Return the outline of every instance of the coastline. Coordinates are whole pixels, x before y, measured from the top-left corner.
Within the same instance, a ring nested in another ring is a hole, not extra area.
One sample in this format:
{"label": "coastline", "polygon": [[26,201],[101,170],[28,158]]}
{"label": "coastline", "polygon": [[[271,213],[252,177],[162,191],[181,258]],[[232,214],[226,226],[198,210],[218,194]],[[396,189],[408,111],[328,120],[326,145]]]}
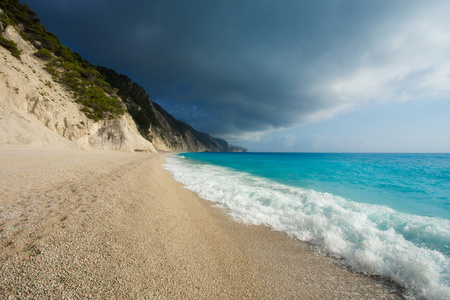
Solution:
{"label": "coastline", "polygon": [[352,272],[333,259],[314,251],[306,244],[263,226],[247,225],[235,222],[220,208],[185,189],[162,166],[165,162],[165,154],[129,153],[102,151],[85,151],[70,149],[0,149],[1,172],[0,237],[0,297],[96,298],[229,299],[350,299],[399,299],[398,290],[376,278]]}

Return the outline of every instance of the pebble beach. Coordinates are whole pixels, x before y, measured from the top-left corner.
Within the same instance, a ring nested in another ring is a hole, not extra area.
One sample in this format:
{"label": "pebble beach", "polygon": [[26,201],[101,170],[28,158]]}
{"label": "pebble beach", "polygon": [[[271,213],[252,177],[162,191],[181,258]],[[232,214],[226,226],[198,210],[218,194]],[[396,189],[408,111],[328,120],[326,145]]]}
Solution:
{"label": "pebble beach", "polygon": [[85,151],[74,149],[42,148],[0,148],[0,299],[43,299],[47,298],[68,299],[90,298],[95,299],[213,299],[401,299],[398,289],[381,279],[353,272],[335,260],[313,250],[310,246],[264,226],[247,225],[232,221],[225,209],[215,207],[175,181],[164,167],[165,154],[125,153],[109,151]]}

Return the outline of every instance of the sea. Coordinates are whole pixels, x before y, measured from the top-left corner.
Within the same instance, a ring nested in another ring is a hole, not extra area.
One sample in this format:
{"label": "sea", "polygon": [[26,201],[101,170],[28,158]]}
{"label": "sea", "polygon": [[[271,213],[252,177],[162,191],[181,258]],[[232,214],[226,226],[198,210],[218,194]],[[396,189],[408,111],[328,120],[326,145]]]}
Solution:
{"label": "sea", "polygon": [[450,299],[450,154],[308,153],[183,153],[169,155],[165,166],[172,174],[175,179],[204,199],[212,201],[225,208],[235,220],[250,224],[263,224],[309,244],[317,250],[336,258],[356,271],[388,278],[402,287],[406,298],[417,299]]}

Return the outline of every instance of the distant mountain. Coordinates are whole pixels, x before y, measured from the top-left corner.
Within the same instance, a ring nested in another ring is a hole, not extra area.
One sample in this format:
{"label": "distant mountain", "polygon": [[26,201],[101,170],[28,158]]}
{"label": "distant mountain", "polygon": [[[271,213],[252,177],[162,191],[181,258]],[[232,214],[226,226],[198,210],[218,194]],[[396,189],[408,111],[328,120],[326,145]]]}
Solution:
{"label": "distant mountain", "polygon": [[[126,151],[150,151],[187,152],[195,151],[234,152],[248,151],[243,148],[230,145],[225,141],[197,131],[190,126],[177,120],[156,103],[152,102],[143,88],[126,76],[105,67],[96,67],[60,43],[59,39],[42,25],[34,12],[27,5],[14,0],[1,0],[0,5],[0,50],[3,60],[0,65],[1,85],[0,103],[3,108],[0,112],[4,117],[0,117],[0,132],[4,141],[34,144],[42,142],[44,135],[46,141],[59,139],[50,136],[52,132],[70,140],[80,147],[85,147]],[[47,132],[39,131],[40,126],[26,126],[21,120],[27,120],[32,124],[36,119],[45,125]]]}

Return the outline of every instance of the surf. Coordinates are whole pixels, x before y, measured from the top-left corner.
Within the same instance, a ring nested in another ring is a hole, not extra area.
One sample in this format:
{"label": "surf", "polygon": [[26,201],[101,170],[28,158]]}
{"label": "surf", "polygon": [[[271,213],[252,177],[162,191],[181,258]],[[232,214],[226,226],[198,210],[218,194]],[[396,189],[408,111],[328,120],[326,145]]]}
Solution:
{"label": "surf", "polygon": [[385,205],[356,202],[334,194],[301,187],[223,166],[191,159],[183,153],[184,156],[168,156],[166,167],[177,181],[183,183],[185,187],[195,192],[202,198],[214,202],[228,210],[230,215],[237,221],[252,224],[262,224],[287,234],[292,237],[309,243],[318,250],[339,259],[356,271],[368,274],[384,276],[404,287],[406,296],[417,298],[444,299],[450,295],[450,221],[443,218],[416,215],[399,211]]}

